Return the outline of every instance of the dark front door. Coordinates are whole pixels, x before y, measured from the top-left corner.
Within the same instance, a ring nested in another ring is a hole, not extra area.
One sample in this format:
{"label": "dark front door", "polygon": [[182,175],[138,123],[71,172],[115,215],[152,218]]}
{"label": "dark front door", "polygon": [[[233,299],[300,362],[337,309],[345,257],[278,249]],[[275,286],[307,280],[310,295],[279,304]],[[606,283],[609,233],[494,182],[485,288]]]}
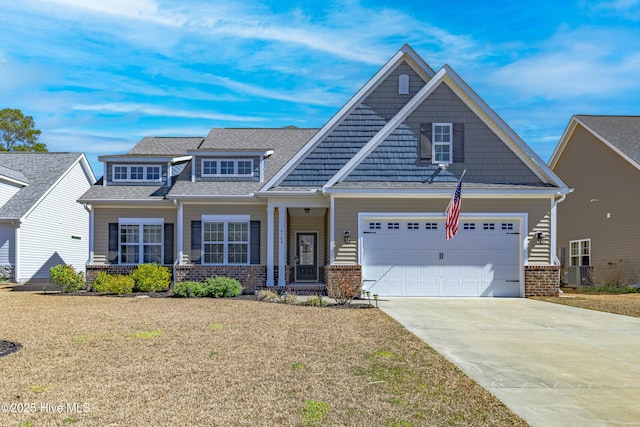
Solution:
{"label": "dark front door", "polygon": [[318,281],[317,270],[317,233],[296,233],[297,249],[296,257],[297,261],[296,266],[296,280],[305,281]]}

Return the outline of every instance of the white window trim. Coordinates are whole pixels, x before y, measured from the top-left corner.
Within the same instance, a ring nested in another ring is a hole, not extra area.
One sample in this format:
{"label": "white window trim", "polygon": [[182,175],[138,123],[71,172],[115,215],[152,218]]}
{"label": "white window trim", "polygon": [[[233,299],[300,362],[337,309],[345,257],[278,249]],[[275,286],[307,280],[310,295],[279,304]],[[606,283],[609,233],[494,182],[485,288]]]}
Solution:
{"label": "white window trim", "polygon": [[[453,163],[453,123],[432,123],[432,163],[437,164],[449,164]],[[448,143],[438,142],[435,141],[436,135],[436,126],[447,126],[449,129],[450,140]],[[449,145],[449,161],[437,160],[436,151],[436,146],[442,146],[445,145]]]}
{"label": "white window trim", "polygon": [[[139,248],[139,263],[124,263],[120,265],[138,265],[143,263],[144,251],[144,225],[159,225],[164,226],[164,218],[119,218],[118,223],[118,263],[121,259],[121,249],[122,245],[121,238],[121,225],[137,225],[141,226],[139,230],[140,236],[138,244]],[[164,231],[163,229],[161,246],[162,264],[164,264]],[[158,245],[157,243],[152,245]]]}
{"label": "white window trim", "polygon": [[[162,167],[159,165],[130,164],[129,164],[113,164],[112,169],[111,182],[156,182],[158,183],[162,182]],[[143,179],[131,179],[131,169],[134,167],[143,167]],[[149,168],[157,168],[159,172],[159,178],[150,180],[145,178],[147,174]],[[116,179],[115,174],[115,168],[126,168],[126,179]]]}
{"label": "white window trim", "polygon": [[[203,265],[250,265],[251,259],[251,232],[250,215],[202,215],[201,239],[202,245],[201,254]],[[208,263],[204,262],[205,248],[205,228],[203,224],[207,222],[220,222],[224,223],[224,240],[222,241],[223,247],[223,263]],[[247,263],[228,263],[228,245],[231,243],[244,243],[242,242],[230,242],[228,239],[228,223],[241,222],[247,223],[247,239],[246,243],[247,247]]]}
{"label": "white window trim", "polygon": [[[583,267],[587,267],[592,266],[592,251],[591,238],[587,239],[583,239],[571,240],[569,243],[569,265],[572,266],[571,263],[573,256],[571,252],[571,248],[573,243],[578,243],[578,255],[577,253],[578,261],[578,266]],[[588,241],[589,247],[589,265],[583,265],[581,264],[583,254],[582,253],[583,243]]]}
{"label": "white window trim", "polygon": [[[202,158],[201,161],[201,173],[200,173],[202,177],[252,177],[254,174],[254,159],[244,158],[237,159],[227,158],[218,158],[214,159],[208,158]],[[221,174],[221,161],[229,161],[233,162],[234,172],[233,174]],[[250,162],[250,173],[246,174],[238,174],[238,163],[246,161]],[[204,166],[205,162],[212,162],[216,163],[216,174],[204,174]]]}

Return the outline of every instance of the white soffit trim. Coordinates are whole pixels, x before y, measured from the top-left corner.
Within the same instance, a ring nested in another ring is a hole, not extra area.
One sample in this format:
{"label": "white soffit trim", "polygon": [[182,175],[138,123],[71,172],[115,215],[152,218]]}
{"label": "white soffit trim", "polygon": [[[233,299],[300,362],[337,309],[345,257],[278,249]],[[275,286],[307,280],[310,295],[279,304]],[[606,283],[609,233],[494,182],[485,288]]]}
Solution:
{"label": "white soffit trim", "polygon": [[397,68],[404,59],[410,59],[413,63],[422,68],[418,70],[419,74],[430,76],[434,75],[433,70],[417,54],[414,50],[405,44],[346,104],[315,134],[313,138],[286,163],[261,189],[260,192],[266,191],[272,187],[278,185],[290,171],[298,165],[306,156],[313,149],[338,125],[390,74]]}
{"label": "white soffit trim", "polygon": [[552,154],[548,163],[550,168],[554,169],[556,164],[564,150],[568,141],[572,135],[577,125],[576,115],[573,115],[570,120],[561,137],[557,145]]}
{"label": "white soffit trim", "polygon": [[399,112],[366,144],[362,148],[359,152],[348,161],[322,188],[330,187],[344,179],[349,174],[403,122],[435,89],[442,81],[447,72],[446,68],[442,68]]}
{"label": "white soffit trim", "polygon": [[[547,181],[561,188],[569,188],[549,167],[489,106],[472,89],[449,65],[445,64],[443,68],[447,69],[447,74],[454,83],[488,116],[490,120],[504,132],[511,142],[515,144],[517,148],[523,152],[526,156],[519,155],[522,161],[542,180]],[[460,99],[473,109],[463,98]],[[508,145],[510,141],[503,141]],[[514,153],[519,154],[515,150]],[[483,117],[477,116],[481,119]]]}

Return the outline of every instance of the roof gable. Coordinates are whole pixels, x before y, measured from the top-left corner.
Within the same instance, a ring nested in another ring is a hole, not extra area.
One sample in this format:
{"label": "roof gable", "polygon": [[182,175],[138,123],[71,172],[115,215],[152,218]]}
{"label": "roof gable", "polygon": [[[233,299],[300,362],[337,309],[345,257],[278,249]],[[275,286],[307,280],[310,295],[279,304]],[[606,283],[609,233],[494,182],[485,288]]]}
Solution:
{"label": "roof gable", "polygon": [[0,166],[18,171],[26,178],[28,185],[22,188],[0,208],[0,219],[21,219],[31,211],[34,207],[76,163],[81,162],[83,168],[89,182],[93,184],[95,179],[86,159],[82,153],[34,153],[0,152]]}
{"label": "roof gable", "polygon": [[579,125],[583,127],[619,155],[638,169],[640,169],[640,116],[607,116],[573,115],[549,161],[550,167],[554,169],[570,140],[576,127]]}
{"label": "roof gable", "polygon": [[[266,183],[262,189],[264,191],[281,184],[295,169],[299,165],[335,131],[338,131],[317,154],[329,148],[333,144],[337,144],[344,148],[344,144],[336,140],[342,137],[349,136],[355,137],[352,148],[359,149],[363,144],[360,138],[366,134],[375,133],[388,120],[435,74],[431,67],[420,58],[410,46],[404,45],[318,132],[275,176]],[[373,112],[373,107],[385,102],[383,93],[393,89],[397,94],[397,79],[400,74],[407,74],[410,78],[410,95],[404,95],[404,100],[391,105],[387,103],[388,113]],[[340,162],[343,158],[340,154],[336,153],[339,158],[337,162],[325,166],[327,171],[325,175],[340,168]],[[300,169],[302,177],[291,178],[296,185],[303,185],[308,164]],[[367,104],[367,100],[371,102],[371,106]],[[315,163],[312,167],[317,169]],[[307,184],[313,186],[313,182]]]}
{"label": "roof gable", "polygon": [[[367,85],[367,93],[360,91],[348,105],[343,108],[285,168],[281,173],[265,185],[263,191],[277,186],[306,188],[311,187],[327,189],[341,182],[374,181],[421,182],[437,174],[438,165],[416,163],[421,122],[453,122],[450,106],[431,102],[445,91],[451,100],[464,107],[467,117],[472,117],[483,131],[494,136],[493,154],[500,153],[494,159],[487,156],[474,164],[475,171],[469,171],[468,178],[474,178],[483,183],[552,186],[567,190],[567,186],[551,170],[449,66],[445,65],[434,75],[431,70],[418,67],[419,62],[409,58],[407,51],[400,50]],[[409,74],[412,82],[410,95],[398,95],[398,78],[400,74]],[[456,164],[439,179],[456,181],[460,173],[456,168],[463,164]],[[415,77],[421,77],[429,76],[415,84]],[[429,107],[432,119],[425,119]]]}

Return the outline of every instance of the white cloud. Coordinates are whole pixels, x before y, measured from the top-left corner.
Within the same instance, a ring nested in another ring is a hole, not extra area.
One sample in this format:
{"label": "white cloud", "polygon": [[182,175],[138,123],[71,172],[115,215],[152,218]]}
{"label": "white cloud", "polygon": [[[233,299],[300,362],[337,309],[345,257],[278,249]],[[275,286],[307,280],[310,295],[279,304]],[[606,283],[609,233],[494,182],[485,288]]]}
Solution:
{"label": "white cloud", "polygon": [[242,115],[234,115],[219,113],[202,112],[195,110],[186,110],[165,108],[161,108],[153,105],[149,105],[130,103],[105,103],[103,104],[79,104],[70,106],[71,109],[77,111],[93,111],[102,113],[117,114],[138,114],[147,116],[166,117],[172,117],[227,121],[242,122],[259,122],[267,120],[262,117],[254,117]]}
{"label": "white cloud", "polygon": [[640,54],[636,53],[636,49],[621,49],[621,44],[636,45],[640,42],[640,38],[623,30],[605,32],[586,28],[570,31],[564,31],[547,40],[532,54],[498,68],[488,76],[486,82],[495,87],[502,87],[523,98],[540,97],[544,99],[556,99],[585,96],[609,98],[640,91],[637,77],[640,73]]}

